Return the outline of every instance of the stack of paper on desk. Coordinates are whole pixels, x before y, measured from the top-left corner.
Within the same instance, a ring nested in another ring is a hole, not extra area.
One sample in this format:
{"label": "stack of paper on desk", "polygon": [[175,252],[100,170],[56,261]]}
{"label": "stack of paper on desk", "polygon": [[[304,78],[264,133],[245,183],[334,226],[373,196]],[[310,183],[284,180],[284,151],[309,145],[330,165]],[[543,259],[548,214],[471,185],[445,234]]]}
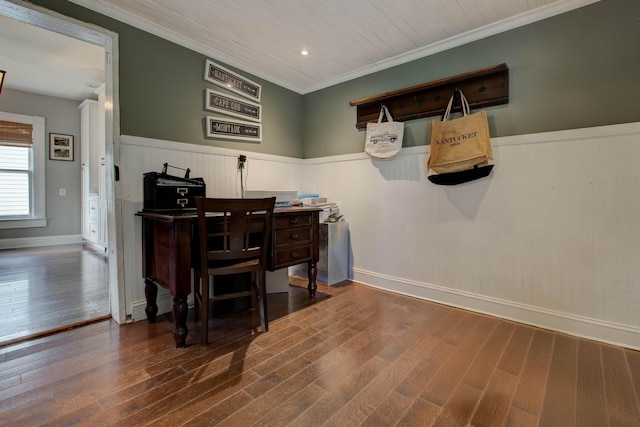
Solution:
{"label": "stack of paper on desk", "polygon": [[328,202],[326,197],[320,197],[319,194],[311,193],[299,194],[298,195],[296,200],[306,207],[314,207],[322,209],[320,213],[320,222],[334,222],[342,220],[342,217],[337,203],[333,202]]}
{"label": "stack of paper on desk", "polygon": [[291,206],[296,196],[297,192],[295,191],[264,191],[248,190],[244,192],[246,198],[261,198],[276,197],[275,207],[287,207]]}
{"label": "stack of paper on desk", "polygon": [[311,206],[321,208],[320,216],[319,218],[320,222],[335,222],[335,218],[338,216],[340,211],[337,203],[324,203],[320,204],[310,205]]}
{"label": "stack of paper on desk", "polygon": [[298,196],[298,200],[305,206],[314,206],[327,203],[327,198],[325,197],[304,197],[300,198],[300,196]]}

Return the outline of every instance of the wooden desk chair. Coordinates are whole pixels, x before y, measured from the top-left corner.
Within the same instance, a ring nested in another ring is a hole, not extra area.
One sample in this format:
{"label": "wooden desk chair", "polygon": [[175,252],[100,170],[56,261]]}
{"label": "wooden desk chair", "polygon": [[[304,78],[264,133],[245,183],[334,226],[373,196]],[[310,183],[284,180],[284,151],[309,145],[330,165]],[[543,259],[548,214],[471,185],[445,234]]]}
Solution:
{"label": "wooden desk chair", "polygon": [[[265,273],[269,241],[275,197],[266,199],[216,199],[197,197],[195,201],[198,218],[198,231],[197,236],[200,252],[199,262],[195,262],[194,273],[195,315],[200,317],[200,340],[202,345],[206,345],[208,340],[209,302],[251,296],[253,305],[257,297],[260,313],[261,324],[263,332],[268,331]],[[251,272],[251,289],[247,291],[235,292],[223,294],[216,294],[215,276],[236,274]],[[210,296],[208,276],[213,276],[213,290]]]}

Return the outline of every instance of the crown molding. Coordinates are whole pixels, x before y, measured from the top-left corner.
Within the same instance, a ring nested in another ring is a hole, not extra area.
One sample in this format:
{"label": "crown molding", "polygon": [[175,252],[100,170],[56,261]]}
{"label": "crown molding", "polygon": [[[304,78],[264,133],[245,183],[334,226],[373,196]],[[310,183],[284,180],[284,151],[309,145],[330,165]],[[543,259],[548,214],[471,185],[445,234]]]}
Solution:
{"label": "crown molding", "polygon": [[529,12],[522,13],[495,23],[478,28],[410,51],[385,60],[379,61],[368,66],[326,80],[315,85],[311,85],[300,89],[301,94],[309,93],[393,67],[407,63],[495,35],[542,20],[592,4],[602,0],[565,0],[548,5]]}
{"label": "crown molding", "polygon": [[202,54],[213,60],[219,61],[227,65],[303,95],[390,68],[423,58],[457,47],[564,13],[601,1],[602,0],[568,0],[558,1],[531,11],[522,13],[506,19],[446,39],[360,68],[311,85],[301,87],[283,80],[278,77],[260,70],[251,69],[250,65],[220,52],[215,51],[194,39],[188,38],[151,21],[116,7],[107,5],[105,2],[92,0],[68,0],[71,2],[107,16]]}

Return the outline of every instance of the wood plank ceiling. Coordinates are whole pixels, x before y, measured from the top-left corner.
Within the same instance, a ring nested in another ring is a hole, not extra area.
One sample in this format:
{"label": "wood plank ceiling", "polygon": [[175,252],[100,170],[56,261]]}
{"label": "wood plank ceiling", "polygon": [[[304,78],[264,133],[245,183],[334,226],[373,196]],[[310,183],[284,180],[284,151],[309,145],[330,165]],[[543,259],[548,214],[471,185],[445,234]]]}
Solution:
{"label": "wood plank ceiling", "polygon": [[[70,0],[75,3],[150,32],[202,53],[207,56],[303,94],[421,57],[522,25],[562,13],[600,0],[298,0],[145,0]],[[302,48],[310,51],[308,56],[299,55]]]}

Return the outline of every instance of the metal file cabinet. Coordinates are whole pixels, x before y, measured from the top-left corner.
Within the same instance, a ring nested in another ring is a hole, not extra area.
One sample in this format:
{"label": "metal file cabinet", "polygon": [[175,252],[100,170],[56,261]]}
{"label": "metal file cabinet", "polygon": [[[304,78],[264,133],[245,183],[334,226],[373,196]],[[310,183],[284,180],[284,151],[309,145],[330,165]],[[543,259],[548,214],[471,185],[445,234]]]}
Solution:
{"label": "metal file cabinet", "polygon": [[[348,279],[349,275],[349,229],[347,220],[333,223],[320,223],[319,259],[317,265],[317,280],[328,285],[333,285]],[[307,267],[304,263],[289,268],[289,274],[292,276],[307,278]]]}

